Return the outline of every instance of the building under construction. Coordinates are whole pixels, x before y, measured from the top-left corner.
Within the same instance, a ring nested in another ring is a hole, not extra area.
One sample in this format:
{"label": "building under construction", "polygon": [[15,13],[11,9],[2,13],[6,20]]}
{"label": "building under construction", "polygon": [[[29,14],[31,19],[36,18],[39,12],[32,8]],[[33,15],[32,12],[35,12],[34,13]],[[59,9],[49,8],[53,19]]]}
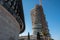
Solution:
{"label": "building under construction", "polygon": [[30,35],[30,38],[28,36],[24,36],[20,37],[24,40],[27,40],[29,38],[29,39],[30,40],[52,40],[51,36],[50,35],[47,23],[45,15],[43,9],[42,4],[42,0],[40,0],[40,4],[36,5],[32,10],[31,12],[32,24],[32,29],[33,33],[34,34]]}
{"label": "building under construction", "polygon": [[42,39],[47,40],[51,40],[51,38],[48,27],[47,23],[43,10],[42,5],[36,5],[35,7],[31,12],[32,23],[33,35],[37,35],[38,31],[40,34]]}

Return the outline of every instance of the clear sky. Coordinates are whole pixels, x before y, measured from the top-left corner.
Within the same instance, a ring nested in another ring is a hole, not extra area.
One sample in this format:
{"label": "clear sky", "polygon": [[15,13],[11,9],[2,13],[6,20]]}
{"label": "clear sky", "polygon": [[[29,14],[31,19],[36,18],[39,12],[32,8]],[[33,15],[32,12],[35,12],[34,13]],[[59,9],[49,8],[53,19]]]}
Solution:
{"label": "clear sky", "polygon": [[[48,23],[49,33],[50,31],[51,37],[55,40],[60,40],[60,0],[42,0],[42,4],[44,12],[45,16],[46,14],[46,19]],[[29,31],[31,36],[32,32],[32,26],[31,15],[30,11],[31,13],[32,8],[34,8],[36,4],[39,4],[39,0],[23,0],[23,6],[24,10],[25,22],[26,27],[25,32],[24,32],[21,34],[19,35],[27,35],[28,33]]]}

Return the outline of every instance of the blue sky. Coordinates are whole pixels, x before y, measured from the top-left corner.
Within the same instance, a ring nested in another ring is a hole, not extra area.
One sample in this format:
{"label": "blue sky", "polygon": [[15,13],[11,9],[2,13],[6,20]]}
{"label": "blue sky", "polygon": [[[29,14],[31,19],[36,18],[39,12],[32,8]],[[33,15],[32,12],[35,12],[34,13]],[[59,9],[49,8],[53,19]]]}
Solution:
{"label": "blue sky", "polygon": [[[46,19],[48,23],[49,33],[50,31],[51,37],[55,40],[60,40],[60,0],[42,0],[42,4],[44,13],[46,15]],[[25,22],[26,27],[25,32],[24,32],[21,34],[19,35],[27,35],[28,33],[29,31],[31,36],[32,32],[32,24],[31,17],[31,13],[30,13],[33,8],[34,8],[36,4],[39,4],[39,0],[23,0],[23,6],[24,10]]]}

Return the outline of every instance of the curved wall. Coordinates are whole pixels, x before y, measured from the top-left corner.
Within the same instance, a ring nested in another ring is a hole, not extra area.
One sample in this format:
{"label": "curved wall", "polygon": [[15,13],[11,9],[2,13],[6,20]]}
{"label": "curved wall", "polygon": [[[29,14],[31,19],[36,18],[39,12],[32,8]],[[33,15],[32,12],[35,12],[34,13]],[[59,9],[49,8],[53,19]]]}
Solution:
{"label": "curved wall", "polygon": [[18,40],[19,33],[20,31],[20,27],[18,23],[14,17],[3,7],[0,5],[0,40]]}

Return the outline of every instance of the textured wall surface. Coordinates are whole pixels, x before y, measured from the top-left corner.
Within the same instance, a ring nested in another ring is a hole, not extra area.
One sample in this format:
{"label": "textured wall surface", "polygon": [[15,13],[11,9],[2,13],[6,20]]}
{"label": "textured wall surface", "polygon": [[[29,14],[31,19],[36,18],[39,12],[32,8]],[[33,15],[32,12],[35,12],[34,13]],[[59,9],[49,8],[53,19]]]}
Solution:
{"label": "textured wall surface", "polygon": [[12,15],[4,8],[0,5],[0,40],[17,40],[18,38],[19,33],[20,31],[20,27],[18,23]]}

